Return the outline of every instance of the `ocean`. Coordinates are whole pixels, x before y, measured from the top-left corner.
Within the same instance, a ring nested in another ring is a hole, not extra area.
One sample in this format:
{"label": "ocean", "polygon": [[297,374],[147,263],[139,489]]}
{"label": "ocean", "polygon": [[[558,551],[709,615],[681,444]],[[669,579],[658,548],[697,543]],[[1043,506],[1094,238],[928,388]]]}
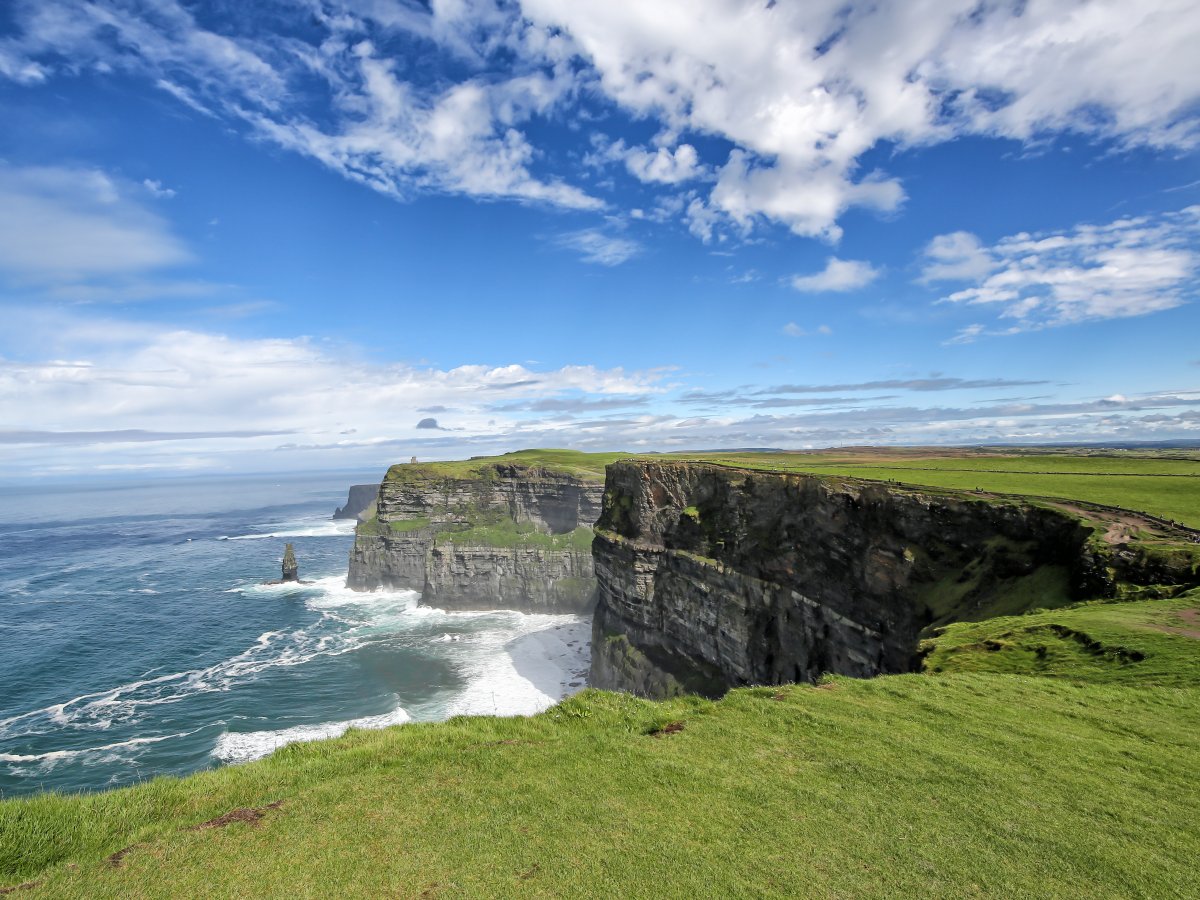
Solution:
{"label": "ocean", "polygon": [[[449,612],[419,606],[415,591],[351,592],[344,587],[353,523],[331,521],[350,484],[377,480],[374,475],[198,477],[62,486],[0,487],[0,798],[42,791],[91,791],[256,759],[290,742],[336,736],[350,727],[374,728],[465,714],[528,715],[582,688],[588,667],[590,627],[586,617],[493,612]],[[294,543],[304,585],[274,585],[286,541]]]}

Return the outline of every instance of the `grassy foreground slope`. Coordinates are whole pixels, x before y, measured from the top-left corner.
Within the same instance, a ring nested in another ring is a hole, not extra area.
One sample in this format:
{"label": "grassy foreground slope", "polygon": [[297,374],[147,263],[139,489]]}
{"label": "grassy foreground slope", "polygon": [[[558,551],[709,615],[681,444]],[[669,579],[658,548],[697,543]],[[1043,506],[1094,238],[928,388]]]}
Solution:
{"label": "grassy foreground slope", "polygon": [[[657,703],[591,690],[529,719],[461,718],[290,746],[260,762],[88,796],[45,795],[0,802],[0,888],[28,885],[20,897],[455,897],[459,896],[626,897],[764,896],[1083,897],[1200,896],[1200,817],[1200,589],[1174,599],[1096,603],[948,626],[925,646],[924,674],[734,691],[718,702],[689,698]],[[987,478],[1013,478],[1017,493],[1057,496],[1054,478],[1087,478],[1097,494],[1085,497],[1200,524],[1200,500],[1190,460],[1106,459],[1136,472],[1067,476],[1097,459],[1012,457],[999,460],[1004,467],[1041,466],[1036,470],[994,472],[998,457],[964,462],[898,459],[918,476],[850,470],[846,460],[752,454],[727,460],[752,468],[784,467],[953,487],[932,479],[965,478],[986,490],[1006,490]],[[594,470],[597,462],[561,456],[538,462]]]}
{"label": "grassy foreground slope", "polygon": [[463,718],[287,747],[262,762],[85,797],[42,796],[0,803],[0,885],[37,880],[28,896],[83,897],[234,896],[932,896],[1197,896],[1200,882],[1193,851],[1200,838],[1196,773],[1200,768],[1200,644],[1178,611],[1200,607],[1200,590],[1176,600],[1082,606],[1038,615],[1143,654],[1139,662],[1100,654],[1052,678],[969,670],[968,658],[1007,659],[1003,672],[1022,672],[1021,657],[979,646],[986,630],[1012,628],[1003,620],[971,625],[979,635],[949,629],[933,655],[946,673],[738,690],[715,702],[691,698],[659,703],[591,690],[530,719]]}

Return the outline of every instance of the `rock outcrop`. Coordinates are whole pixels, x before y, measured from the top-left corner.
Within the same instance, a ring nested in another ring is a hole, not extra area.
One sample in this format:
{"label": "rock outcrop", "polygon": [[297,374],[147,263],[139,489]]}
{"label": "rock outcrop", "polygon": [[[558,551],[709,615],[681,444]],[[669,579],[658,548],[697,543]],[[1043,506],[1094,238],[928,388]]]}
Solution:
{"label": "rock outcrop", "polygon": [[281,580],[284,582],[294,582],[298,581],[298,563],[294,551],[293,543],[287,543],[282,561],[282,575]]}
{"label": "rock outcrop", "polygon": [[360,521],[366,521],[374,515],[374,506],[379,489],[379,484],[370,484],[368,485],[354,485],[349,488],[347,500],[345,505],[336,509],[332,517],[335,520],[356,519]]}
{"label": "rock outcrop", "polygon": [[375,516],[357,526],[347,584],[353,589],[399,588],[421,591],[423,604],[452,609],[512,609],[535,612],[584,612],[594,605],[595,581],[591,552],[591,526],[599,514],[603,487],[598,471],[578,472],[497,458],[466,463],[403,464],[392,467],[377,493]]}
{"label": "rock outcrop", "polygon": [[591,685],[660,697],[687,691],[716,696],[733,686],[815,680],[826,672],[863,677],[915,669],[920,637],[941,624],[1114,595],[1137,584],[1196,584],[1200,579],[1195,556],[1146,546],[1108,544],[1102,527],[1067,507],[1002,497],[914,489],[853,479],[753,472],[697,463],[627,461],[610,465],[593,547],[599,590],[594,623]]}

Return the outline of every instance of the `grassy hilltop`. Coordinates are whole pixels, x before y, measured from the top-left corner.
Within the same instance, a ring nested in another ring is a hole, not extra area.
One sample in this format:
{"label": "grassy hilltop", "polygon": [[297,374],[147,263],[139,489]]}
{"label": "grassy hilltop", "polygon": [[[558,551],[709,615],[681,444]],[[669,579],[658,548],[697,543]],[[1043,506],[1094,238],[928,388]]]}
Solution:
{"label": "grassy hilltop", "polygon": [[1143,452],[1113,451],[1085,453],[1044,449],[1018,451],[1010,449],[852,448],[833,451],[785,453],[749,453],[683,454],[679,456],[754,469],[887,480],[914,485],[1027,496],[1061,498],[1120,507],[1177,521],[1193,528],[1200,528],[1200,451]]}
{"label": "grassy hilltop", "polygon": [[[658,703],[589,690],[534,718],[469,718],[350,734],[338,740],[289,746],[260,762],[88,796],[45,795],[0,803],[0,886],[33,883],[20,897],[351,896],[693,897],[697,896],[1148,897],[1199,895],[1200,793],[1200,588],[1170,600],[1099,602],[945,627],[925,644],[923,673],[733,691],[719,701],[686,698]],[[861,476],[1121,505],[1200,525],[1199,461],[1150,455],[874,455],[855,453],[826,459],[813,454],[723,456],[729,465]],[[1082,480],[1092,486],[1087,496],[1071,494]]]}

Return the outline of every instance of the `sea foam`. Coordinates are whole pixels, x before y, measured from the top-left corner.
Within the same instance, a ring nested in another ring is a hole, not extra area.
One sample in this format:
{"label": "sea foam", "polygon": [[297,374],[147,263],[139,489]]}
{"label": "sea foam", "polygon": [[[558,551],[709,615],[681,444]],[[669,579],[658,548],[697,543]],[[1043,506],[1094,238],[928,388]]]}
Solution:
{"label": "sea foam", "polygon": [[220,735],[212,752],[213,757],[227,763],[240,763],[259,759],[288,744],[334,738],[342,735],[351,728],[370,729],[379,729],[406,723],[411,719],[406,711],[398,707],[389,713],[348,720],[297,726],[280,730],[248,732],[226,732]]}

